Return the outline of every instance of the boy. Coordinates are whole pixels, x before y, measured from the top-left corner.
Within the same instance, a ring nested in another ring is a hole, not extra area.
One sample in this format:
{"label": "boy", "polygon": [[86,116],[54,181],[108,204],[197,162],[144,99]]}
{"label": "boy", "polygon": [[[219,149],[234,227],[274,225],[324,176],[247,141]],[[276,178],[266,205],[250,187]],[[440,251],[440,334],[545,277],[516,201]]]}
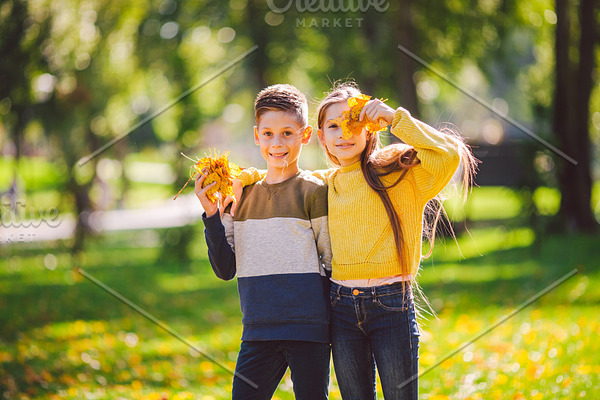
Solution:
{"label": "boy", "polygon": [[[206,193],[213,185],[201,188],[205,176],[197,174],[195,192],[205,210],[203,218],[210,262],[216,275],[221,279],[230,280],[237,274],[243,326],[242,342],[233,383],[232,399],[270,399],[289,365],[296,399],[316,400],[328,398],[330,354],[328,321],[329,317],[329,284],[325,271],[331,269],[331,255],[327,218],[327,188],[324,183],[298,167],[298,159],[303,144],[309,143],[312,129],[307,122],[307,102],[305,96],[292,85],[274,85],[261,90],[255,101],[255,117],[254,138],[267,164],[267,174],[263,179],[245,188],[234,218],[226,211],[221,220],[218,205],[208,200]],[[252,388],[240,375],[259,386]]]}

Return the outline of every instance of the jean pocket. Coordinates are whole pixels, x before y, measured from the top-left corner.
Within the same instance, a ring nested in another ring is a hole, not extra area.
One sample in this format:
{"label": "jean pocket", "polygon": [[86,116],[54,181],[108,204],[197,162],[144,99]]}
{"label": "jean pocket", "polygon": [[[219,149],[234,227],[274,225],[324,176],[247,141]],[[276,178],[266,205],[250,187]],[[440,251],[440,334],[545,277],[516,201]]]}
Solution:
{"label": "jean pocket", "polygon": [[333,307],[337,303],[340,298],[336,294],[330,293],[330,306]]}
{"label": "jean pocket", "polygon": [[402,294],[390,294],[388,295],[380,295],[376,297],[376,302],[379,307],[388,311],[407,311],[408,307],[407,305],[408,303]]}

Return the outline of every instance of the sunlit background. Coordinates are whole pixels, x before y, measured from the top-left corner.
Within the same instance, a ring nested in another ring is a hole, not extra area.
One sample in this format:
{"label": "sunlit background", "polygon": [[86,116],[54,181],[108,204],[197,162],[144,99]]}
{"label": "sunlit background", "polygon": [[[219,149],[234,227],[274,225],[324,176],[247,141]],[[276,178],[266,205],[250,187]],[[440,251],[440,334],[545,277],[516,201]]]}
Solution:
{"label": "sunlit background", "polygon": [[[0,258],[0,395],[7,399],[230,399],[232,376],[81,276],[76,268],[84,269],[170,326],[229,369],[234,366],[242,330],[235,282],[219,282],[209,267],[200,219],[202,210],[190,186],[174,202],[173,197],[189,177],[190,158],[230,151],[230,160],[241,166],[265,166],[253,139],[255,93],[271,83],[292,83],[308,95],[311,125],[317,103],[337,79],[354,79],[366,93],[403,107],[432,126],[451,126],[466,138],[481,163],[475,187],[463,205],[454,184],[446,189],[448,220],[457,234],[456,242],[445,231],[429,259],[425,260],[419,281],[437,317],[428,315],[423,303],[422,325],[420,397],[424,399],[523,399],[600,397],[599,301],[600,145],[600,93],[598,81],[600,10],[593,1],[427,0],[350,1],[232,0],[175,1],[7,0],[0,2]],[[450,352],[574,268],[577,275],[468,348],[427,371]],[[306,170],[328,167],[315,135],[302,152],[300,166]],[[275,395],[280,399],[294,398],[288,374]],[[124,137],[81,166],[78,162],[118,137]],[[331,399],[341,398],[332,373]],[[399,43],[422,60],[422,64],[398,49]],[[577,162],[577,166],[546,145],[546,141]],[[232,60],[251,50],[249,55],[231,65]],[[528,131],[507,122],[510,118]],[[394,139],[383,133],[386,144]]]}

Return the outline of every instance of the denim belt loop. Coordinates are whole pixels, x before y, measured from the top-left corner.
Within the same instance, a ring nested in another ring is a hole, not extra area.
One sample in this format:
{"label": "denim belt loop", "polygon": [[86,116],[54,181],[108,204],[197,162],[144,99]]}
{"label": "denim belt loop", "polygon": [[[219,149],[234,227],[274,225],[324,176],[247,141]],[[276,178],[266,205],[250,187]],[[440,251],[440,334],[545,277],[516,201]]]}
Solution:
{"label": "denim belt loop", "polygon": [[337,287],[336,291],[336,295],[338,300],[341,299],[341,292],[342,286],[338,284]]}
{"label": "denim belt loop", "polygon": [[372,286],[371,288],[372,300],[374,302],[376,302],[377,294],[377,289],[376,291],[377,287],[376,286]]}

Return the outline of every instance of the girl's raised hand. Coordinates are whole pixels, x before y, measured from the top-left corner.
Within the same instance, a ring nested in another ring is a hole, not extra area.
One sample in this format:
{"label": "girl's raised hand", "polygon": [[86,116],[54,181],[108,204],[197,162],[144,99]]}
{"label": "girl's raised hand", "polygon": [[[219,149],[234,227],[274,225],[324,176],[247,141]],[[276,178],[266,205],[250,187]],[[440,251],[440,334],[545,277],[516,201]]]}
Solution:
{"label": "girl's raised hand", "polygon": [[243,184],[239,179],[235,178],[232,181],[233,190],[233,194],[236,200],[235,202],[231,196],[227,196],[223,201],[221,213],[222,214],[225,208],[231,203],[230,215],[233,217],[235,215],[235,211],[238,203],[241,199],[243,194]]}
{"label": "girl's raised hand", "polygon": [[389,106],[379,99],[374,99],[367,102],[363,108],[360,115],[359,120],[363,121],[362,120],[366,117],[368,120],[379,123],[384,122],[386,126],[392,124],[395,110]]}
{"label": "girl's raised hand", "polygon": [[206,169],[201,172],[196,174],[195,181],[195,193],[204,209],[208,218],[212,216],[219,210],[218,202],[209,200],[207,196],[207,191],[214,186],[216,182],[210,184],[203,188],[202,185],[206,177]]}

